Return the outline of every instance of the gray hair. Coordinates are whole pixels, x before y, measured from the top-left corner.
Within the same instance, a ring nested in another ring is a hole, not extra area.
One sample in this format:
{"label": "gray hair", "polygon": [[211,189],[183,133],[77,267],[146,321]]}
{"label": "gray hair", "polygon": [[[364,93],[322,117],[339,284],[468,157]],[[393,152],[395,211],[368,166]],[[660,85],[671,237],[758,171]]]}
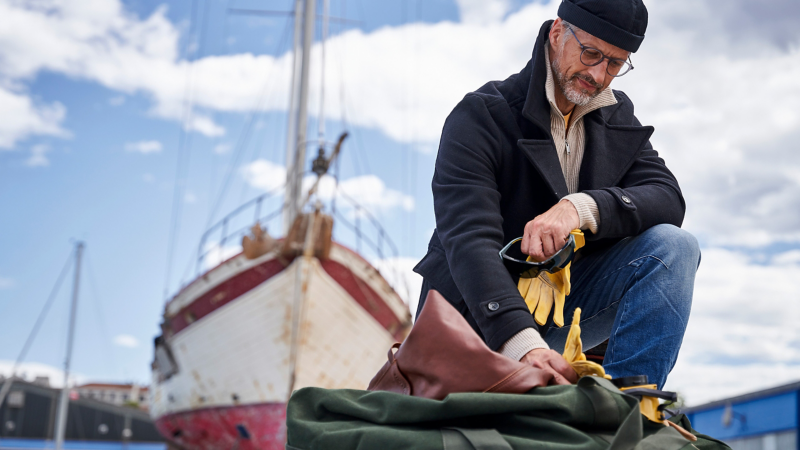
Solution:
{"label": "gray hair", "polygon": [[[566,28],[571,29],[573,32],[578,31],[583,31],[582,29],[562,19],[562,26]],[[558,45],[562,48],[564,47],[563,46],[566,41],[566,39],[562,39],[560,45]]]}

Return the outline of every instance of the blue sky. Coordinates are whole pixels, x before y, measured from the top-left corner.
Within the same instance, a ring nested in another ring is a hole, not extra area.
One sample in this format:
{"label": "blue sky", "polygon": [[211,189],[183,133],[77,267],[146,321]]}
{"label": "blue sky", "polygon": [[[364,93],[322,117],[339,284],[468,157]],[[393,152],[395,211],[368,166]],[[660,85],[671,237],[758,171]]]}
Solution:
{"label": "blue sky", "polygon": [[[180,124],[150,115],[151,99],[145,92],[118,92],[100,84],[45,69],[24,80],[30,97],[44,104],[59,102],[67,112],[59,125],[65,132],[59,136],[29,136],[0,154],[0,202],[7,212],[2,221],[0,276],[4,282],[0,295],[0,335],[6,344],[0,352],[0,359],[14,360],[76,239],[87,242],[87,257],[82,282],[79,327],[73,370],[92,379],[148,381],[152,338],[156,335],[163,304],[163,288]],[[377,173],[389,187],[411,189],[400,177],[411,178],[412,162],[416,164],[419,213],[387,213],[385,223],[404,256],[420,256],[433,225],[429,196],[424,191],[432,173],[433,154],[410,154],[409,145],[392,141],[377,129],[352,129],[341,162],[341,176]],[[194,14],[207,24],[204,36],[189,23],[193,2],[171,2],[164,15],[182,32],[179,46],[185,59],[242,53],[282,55],[288,49],[286,18],[253,17],[227,13],[226,8],[291,10],[292,2],[209,2]],[[191,160],[171,286],[172,294],[194,253],[220,185],[229,168],[232,150],[220,155],[214,152],[236,145],[250,114],[216,112],[213,119],[226,130],[223,137],[191,133]],[[420,18],[425,21],[458,20],[458,10],[453,2],[351,2],[343,14],[366,32]],[[65,285],[27,360],[60,367],[64,356],[68,297],[72,278]],[[282,112],[258,113],[255,128],[242,155],[243,163],[260,158],[283,164],[285,119]],[[226,211],[260,193],[236,175],[221,211]],[[142,18],[152,15],[163,2],[138,1],[124,3],[125,10]],[[126,144],[152,141],[160,143],[161,150],[149,154],[126,150]],[[31,166],[34,149],[46,146],[43,162]],[[330,12],[337,17],[346,5],[333,1]],[[128,346],[113,343],[120,334],[136,338],[125,340]],[[333,120],[328,128],[338,135],[342,122]],[[402,229],[413,220],[414,234]],[[331,25],[332,35],[341,31],[338,24]],[[191,41],[200,42],[193,52]]]}
{"label": "blue sky", "polygon": [[[91,380],[148,382],[151,347],[162,311],[170,218],[181,135],[192,142],[169,292],[174,293],[191,263],[226,174],[233,174],[220,211],[224,213],[261,192],[284,162],[286,81],[290,26],[288,17],[242,16],[228,9],[291,10],[292,1],[160,1],[23,2],[0,0],[0,342],[0,370],[15,358],[76,239],[87,242],[74,370]],[[632,58],[637,69],[612,87],[625,90],[634,101],[640,121],[657,127],[652,141],[680,180],[689,205],[685,227],[701,239],[704,253],[690,329],[672,379],[694,401],[800,378],[800,305],[796,282],[800,276],[800,158],[796,152],[800,118],[796,112],[799,34],[785,18],[800,16],[796,5],[780,1],[768,8],[743,0],[719,5],[719,0],[679,1],[649,5],[650,25],[645,46]],[[524,67],[540,24],[555,15],[556,4],[503,0],[393,0],[381,2],[331,0],[331,14],[352,22],[332,24],[328,59],[327,132],[331,140],[349,124],[339,176],[357,189],[372,175],[381,182],[375,192],[360,192],[361,198],[379,218],[399,247],[399,258],[388,262],[407,272],[424,253],[434,222],[429,185],[441,123],[463,94],[492,79],[501,79]],[[69,280],[26,361],[59,367],[64,358]],[[187,80],[191,80],[194,121],[187,132],[182,123]],[[318,75],[312,72],[311,133],[315,136]],[[777,25],[764,32],[757,25],[765,20]],[[243,131],[251,120],[254,126],[247,140]],[[697,379],[718,380],[698,387]]]}

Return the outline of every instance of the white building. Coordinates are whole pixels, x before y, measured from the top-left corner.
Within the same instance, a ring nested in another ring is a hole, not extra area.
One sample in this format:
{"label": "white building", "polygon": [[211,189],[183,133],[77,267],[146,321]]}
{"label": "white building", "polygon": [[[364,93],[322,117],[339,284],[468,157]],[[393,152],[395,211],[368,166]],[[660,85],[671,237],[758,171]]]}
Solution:
{"label": "white building", "polygon": [[101,401],[117,405],[137,405],[140,409],[149,410],[149,394],[147,386],[141,386],[133,384],[90,383],[75,387],[73,391],[77,391],[80,397]]}

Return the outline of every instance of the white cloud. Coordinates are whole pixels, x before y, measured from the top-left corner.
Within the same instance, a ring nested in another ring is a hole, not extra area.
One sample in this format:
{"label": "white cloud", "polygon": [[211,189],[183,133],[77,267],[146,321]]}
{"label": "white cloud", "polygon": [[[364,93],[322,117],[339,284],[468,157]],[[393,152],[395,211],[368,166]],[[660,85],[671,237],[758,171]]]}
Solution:
{"label": "white cloud", "polygon": [[[325,175],[321,181],[318,190],[319,197],[324,200],[331,200],[338,190],[342,192],[348,197],[352,199],[360,206],[372,212],[389,211],[400,209],[407,211],[413,210],[415,205],[414,198],[399,191],[388,188],[380,177],[373,175],[366,175],[350,178],[339,182],[337,187],[336,181],[333,177]],[[304,189],[309,190],[316,177],[310,176],[304,180]]]}
{"label": "white cloud", "polygon": [[[37,103],[28,96],[5,89],[0,84],[0,150],[14,148],[18,142],[35,135],[47,135],[65,138],[70,134],[62,128],[61,124],[66,114],[66,109],[62,104],[55,102],[48,104]],[[2,77],[2,69],[0,69],[0,80]],[[0,55],[2,55],[2,48],[0,48]]]}
{"label": "white cloud", "polygon": [[[126,11],[118,0],[91,2],[43,0],[33,5],[6,1],[0,2],[0,51],[4,56],[4,76],[22,79],[47,70],[93,81],[126,94],[142,91],[154,98],[153,115],[182,121],[187,70],[191,71],[192,91],[195,108],[189,128],[211,136],[221,136],[225,130],[202,111],[249,111],[256,107],[255,94],[261,91],[267,79],[274,88],[266,96],[265,110],[283,110],[286,106],[285,90],[289,84],[291,55],[272,56],[244,54],[206,57],[190,63],[178,58],[179,31],[166,17],[164,8],[158,9],[147,18],[141,19]],[[500,21],[507,8],[507,1],[493,1],[487,6],[464,0],[461,11],[467,17],[490,18],[493,22],[485,25],[470,23],[409,24],[397,27],[385,27],[368,34],[355,29],[336,36],[328,41],[328,51],[339,64],[328,64],[326,76],[332,86],[343,85],[347,93],[347,105],[341,105],[338,94],[327,98],[330,111],[339,111],[346,107],[350,121],[356,125],[378,128],[394,139],[406,142],[436,141],[445,116],[465,93],[476,88],[488,80],[507,76],[525,65],[537,28],[531,24],[554,15],[555,6],[534,4]],[[317,104],[317,86],[311,86],[311,104]],[[311,58],[318,59],[320,48],[316,44]],[[319,67],[313,66],[312,77],[317,80]]]}
{"label": "white cloud", "polygon": [[131,142],[125,144],[125,150],[129,152],[136,152],[144,154],[159,153],[163,150],[163,146],[160,141],[152,140],[147,141]]}
{"label": "white cloud", "polygon": [[[792,150],[800,134],[800,114],[791,106],[800,102],[800,86],[794,81],[800,73],[800,47],[792,46],[784,51],[758,40],[757,52],[745,41],[732,48],[724,14],[720,15],[708,2],[679,1],[650,3],[648,34],[640,52],[633,55],[634,71],[615,82],[615,87],[626,91],[636,105],[637,115],[643,123],[655,125],[652,141],[680,182],[687,201],[687,227],[709,244],[755,247],[782,241],[800,241],[800,208],[796,207],[800,190],[800,154]],[[701,26],[684,26],[686,19]],[[789,8],[784,14],[794,14]]]}
{"label": "white cloud", "polygon": [[[388,188],[380,178],[374,175],[366,175],[354,177],[341,181],[337,184],[333,177],[325,175],[317,188],[317,196],[324,201],[329,201],[339,192],[344,193],[362,207],[372,212],[387,211],[398,209],[409,211],[413,210],[415,205],[414,198],[399,191]],[[253,187],[267,191],[278,189],[286,183],[286,171],[284,167],[263,159],[259,159],[245,166],[242,170],[242,174],[246,182]],[[303,191],[308,192],[316,179],[316,176],[306,176],[303,181]],[[346,202],[342,206],[346,208],[354,208]]]}
{"label": "white cloud", "polygon": [[202,134],[209,137],[217,137],[225,135],[226,131],[225,128],[215,123],[210,117],[204,116],[194,116],[189,123],[185,127],[187,130],[200,132]]}
{"label": "white cloud", "polygon": [[145,173],[142,177],[143,181],[147,183],[151,183],[155,182],[155,177],[153,174],[149,173]]}
{"label": "white cloud", "polygon": [[800,378],[800,329],[795,322],[800,315],[800,293],[797,289],[796,280],[800,279],[800,264],[758,264],[751,262],[747,254],[719,249],[705,249],[697,277],[691,317],[678,361],[667,383],[667,388],[682,392],[691,405],[745,392],[749,390],[765,388]]}
{"label": "white cloud", "polygon": [[14,287],[16,283],[13,279],[5,277],[0,277],[0,290],[6,289],[10,289]]}
{"label": "white cloud", "polygon": [[472,24],[484,24],[493,23],[501,21],[509,10],[511,5],[509,0],[456,0],[459,10],[462,22]]}
{"label": "white cloud", "polygon": [[123,95],[118,95],[120,96],[116,96],[109,98],[108,103],[112,106],[120,106],[124,104],[127,98]]}
{"label": "white cloud", "polygon": [[50,150],[50,146],[43,144],[39,144],[31,147],[31,155],[25,162],[26,165],[30,167],[44,167],[49,166],[50,162],[46,155]]}
{"label": "white cloud", "polygon": [[800,250],[792,250],[776,255],[772,259],[772,264],[779,265],[786,265],[793,264],[797,265],[800,264]]}
{"label": "white cloud", "polygon": [[259,159],[247,165],[242,170],[242,174],[246,182],[253,187],[267,191],[271,191],[284,185],[286,181],[286,168],[263,159]]}
{"label": "white cloud", "polygon": [[380,271],[382,275],[409,307],[413,317],[415,315],[421,289],[422,285],[422,277],[414,272],[413,267],[420,261],[416,258],[398,257],[372,261],[373,266]]}
{"label": "white cloud", "polygon": [[[29,381],[33,381],[37,377],[49,377],[49,382],[51,387],[60,388],[63,386],[64,376],[63,370],[53,366],[45,364],[32,362],[23,362],[18,368],[15,375]],[[0,360],[0,375],[6,377],[10,376],[14,365],[14,361]],[[86,382],[87,377],[78,373],[70,373],[69,384],[72,386]]]}
{"label": "white cloud", "polygon": [[[613,85],[630,93],[642,122],[657,126],[653,141],[681,182],[689,205],[686,226],[710,244],[759,246],[778,241],[800,241],[800,208],[794,208],[800,186],[800,153],[789,151],[800,136],[800,116],[791,106],[800,102],[800,86],[794,80],[800,71],[800,46],[767,47],[760,51],[737,51],[708,30],[719,30],[729,37],[728,15],[718,15],[704,3],[678,0],[649,4],[651,22],[643,49],[633,56],[636,70]],[[125,94],[144,92],[153,99],[152,114],[177,121],[183,117],[186,74],[190,71],[195,109],[187,127],[213,137],[226,133],[211,117],[214,112],[247,112],[256,107],[254,94],[262,91],[266,79],[274,89],[266,92],[264,110],[284,110],[288,85],[291,54],[277,56],[244,54],[205,57],[191,63],[178,57],[179,29],[167,19],[163,8],[141,19],[126,11],[118,1],[90,2],[44,0],[26,4],[0,0],[0,51],[4,56],[3,75],[19,80],[45,70],[94,81]],[[555,16],[559,2],[531,3],[509,14],[510,0],[458,0],[462,22],[416,23],[378,29],[369,33],[354,29],[335,36],[327,43],[332,62],[325,77],[332,86],[344,86],[346,105],[338,94],[327,97],[329,112],[346,109],[352,125],[379,129],[389,137],[427,150],[435,146],[445,117],[464,94],[493,79],[503,79],[521,69],[528,60],[540,23]],[[36,106],[24,96],[17,99],[29,125],[8,125],[0,119],[0,146],[10,147],[17,140],[36,133],[58,133],[63,106]],[[317,85],[311,85],[311,105],[317,105]],[[685,27],[687,17],[704,26]],[[312,66],[312,79],[318,79],[319,66]],[[314,46],[312,58],[318,60],[320,46]],[[0,101],[0,110],[10,108]]]}
{"label": "white cloud", "polygon": [[131,335],[124,334],[120,334],[113,338],[113,343],[118,346],[122,347],[131,348],[135,348],[139,346],[139,343],[138,339]]}

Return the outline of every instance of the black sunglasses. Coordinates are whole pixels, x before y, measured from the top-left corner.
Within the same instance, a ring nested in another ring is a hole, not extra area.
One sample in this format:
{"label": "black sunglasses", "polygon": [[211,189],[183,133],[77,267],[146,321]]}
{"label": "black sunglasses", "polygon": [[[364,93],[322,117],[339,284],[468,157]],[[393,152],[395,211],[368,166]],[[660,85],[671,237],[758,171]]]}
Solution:
{"label": "black sunglasses", "polygon": [[568,265],[573,260],[576,245],[574,236],[570,235],[565,245],[553,256],[542,262],[537,262],[520,260],[510,256],[507,253],[514,245],[522,240],[522,236],[511,241],[504,247],[500,250],[499,255],[505,266],[509,272],[522,278],[534,278],[538,276],[542,270],[552,273],[556,273]]}

